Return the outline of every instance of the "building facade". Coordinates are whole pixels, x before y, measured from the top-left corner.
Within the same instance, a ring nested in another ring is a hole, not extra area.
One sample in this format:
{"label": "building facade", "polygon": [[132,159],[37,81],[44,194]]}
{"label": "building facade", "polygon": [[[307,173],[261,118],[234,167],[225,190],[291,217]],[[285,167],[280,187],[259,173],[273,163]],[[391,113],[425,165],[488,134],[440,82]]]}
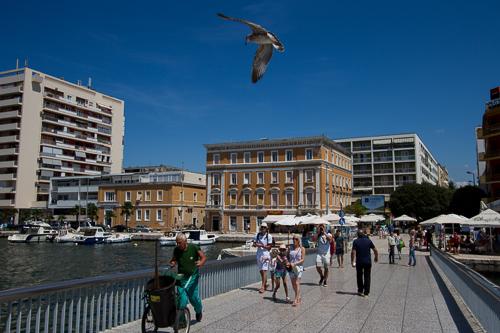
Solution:
{"label": "building facade", "polygon": [[[97,202],[98,210],[98,220],[110,226],[125,225],[132,227],[142,225],[167,231],[175,229],[194,227],[198,228],[204,225],[205,219],[206,188],[205,175],[186,171],[173,171],[167,172],[140,174],[135,174],[134,179],[138,175],[138,181],[119,181],[99,185]],[[127,223],[121,209],[125,202],[132,202],[133,211]],[[118,179],[120,175],[111,177]],[[108,212],[112,212],[113,218]]]}
{"label": "building facade", "polygon": [[83,86],[60,79],[29,68],[0,72],[0,208],[47,208],[50,178],[81,175],[96,175],[121,172],[123,153],[124,115],[124,101],[103,94]]}
{"label": "building facade", "polygon": [[[476,133],[478,144],[478,166],[484,166],[484,173],[480,168],[478,171],[480,186],[486,190],[490,204],[500,199],[500,86],[490,90],[490,99],[485,106],[485,111],[483,116],[482,127],[477,129]],[[500,210],[500,204],[494,203],[495,210]]]}
{"label": "building facade", "polygon": [[352,154],[353,168],[353,199],[359,199],[363,196],[372,195],[385,195],[388,199],[398,186],[406,184],[427,182],[434,185],[441,184],[446,187],[448,183],[448,175],[445,168],[441,165],[441,174],[439,170],[439,164],[417,134],[399,134],[393,135],[336,139],[336,141]]}
{"label": "building facade", "polygon": [[206,230],[229,232],[255,231],[266,216],[272,214],[282,214],[301,215],[309,213],[316,214],[327,214],[351,203],[352,178],[350,153],[326,136],[296,138],[213,144],[206,144],[207,196]]}

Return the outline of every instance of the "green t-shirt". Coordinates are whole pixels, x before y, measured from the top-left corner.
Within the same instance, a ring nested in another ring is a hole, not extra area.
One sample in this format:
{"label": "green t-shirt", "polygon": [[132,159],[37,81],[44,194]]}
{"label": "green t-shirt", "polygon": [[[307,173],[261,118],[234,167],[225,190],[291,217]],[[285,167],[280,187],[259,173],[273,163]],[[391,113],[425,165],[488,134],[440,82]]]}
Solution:
{"label": "green t-shirt", "polygon": [[187,250],[183,251],[177,247],[175,247],[173,255],[178,265],[178,273],[186,276],[190,276],[196,271],[197,267],[195,263],[197,261],[200,259],[198,252],[201,249],[196,245],[188,244],[186,249]]}

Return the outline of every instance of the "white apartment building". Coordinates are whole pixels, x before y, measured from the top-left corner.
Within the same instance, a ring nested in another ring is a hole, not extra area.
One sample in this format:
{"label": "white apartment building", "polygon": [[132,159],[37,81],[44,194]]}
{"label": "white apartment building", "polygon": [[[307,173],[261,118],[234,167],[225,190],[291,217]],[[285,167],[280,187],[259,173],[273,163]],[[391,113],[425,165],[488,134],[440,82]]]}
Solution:
{"label": "white apartment building", "polygon": [[124,117],[124,102],[78,84],[74,84],[29,68],[22,68],[0,72],[0,208],[13,208],[22,209],[47,207],[50,178],[54,177],[96,175],[121,172],[123,155]]}
{"label": "white apartment building", "polygon": [[[352,153],[353,175],[353,201],[367,195],[384,195],[388,198],[397,187],[405,184],[426,182],[432,184],[448,184],[448,179],[440,179],[439,164],[417,134],[399,134],[391,135],[337,139],[335,141]],[[441,177],[447,177],[447,173],[442,172]]]}

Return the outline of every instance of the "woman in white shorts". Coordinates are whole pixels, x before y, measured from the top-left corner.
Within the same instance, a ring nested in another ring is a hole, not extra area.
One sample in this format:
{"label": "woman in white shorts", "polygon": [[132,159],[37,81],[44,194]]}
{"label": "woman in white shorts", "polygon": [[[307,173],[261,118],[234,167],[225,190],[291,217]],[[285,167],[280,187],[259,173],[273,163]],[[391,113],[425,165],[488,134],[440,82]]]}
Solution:
{"label": "woman in white shorts", "polygon": [[289,250],[289,255],[290,269],[289,273],[293,289],[295,294],[295,298],[291,306],[297,306],[301,301],[300,286],[300,282],[302,274],[305,255],[305,249],[301,245],[300,240],[298,236],[293,236],[293,249]]}

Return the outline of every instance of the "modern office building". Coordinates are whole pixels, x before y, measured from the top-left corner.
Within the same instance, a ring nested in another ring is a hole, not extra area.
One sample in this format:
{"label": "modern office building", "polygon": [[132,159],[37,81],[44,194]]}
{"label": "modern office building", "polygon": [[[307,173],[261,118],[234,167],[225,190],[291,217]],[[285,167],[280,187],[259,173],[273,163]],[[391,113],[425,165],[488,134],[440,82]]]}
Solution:
{"label": "modern office building", "polygon": [[[201,227],[205,224],[206,180],[204,174],[185,171],[170,171],[157,173],[116,175],[110,176],[112,181],[99,185],[97,202],[98,210],[98,220],[111,226],[128,224],[129,227],[135,227],[139,225],[144,225],[155,229],[170,230],[191,227]],[[132,214],[127,223],[121,209],[125,202],[131,202],[133,207]],[[108,216],[107,212],[112,212],[113,217]],[[131,181],[126,179],[132,176]]]}
{"label": "modern office building", "polygon": [[207,156],[206,164],[207,174],[207,190],[206,229],[227,232],[256,231],[264,218],[271,214],[300,215],[309,213],[316,214],[325,214],[338,210],[343,206],[349,205],[351,201],[352,178],[350,153],[329,138],[323,136],[313,137],[278,139],[264,139],[252,141],[206,144]]}
{"label": "modern office building", "polygon": [[347,150],[352,153],[353,169],[353,200],[369,195],[384,195],[388,198],[397,187],[405,184],[426,182],[434,185],[439,184],[447,187],[448,179],[446,169],[439,164],[417,134],[397,134],[380,136],[334,139]]}
{"label": "modern office building", "polygon": [[47,207],[50,177],[54,177],[96,175],[121,172],[123,153],[124,115],[124,101],[105,95],[81,84],[74,84],[29,68],[24,68],[0,72],[0,208],[15,208],[19,209]]}
{"label": "modern office building", "polygon": [[[485,111],[483,116],[482,127],[476,130],[478,150],[478,172],[480,184],[487,192],[489,204],[496,210],[500,210],[500,204],[494,202],[500,199],[500,86],[490,90],[490,99],[485,106]],[[484,166],[484,172],[481,172],[481,166]],[[484,148],[483,152],[480,148]]]}

